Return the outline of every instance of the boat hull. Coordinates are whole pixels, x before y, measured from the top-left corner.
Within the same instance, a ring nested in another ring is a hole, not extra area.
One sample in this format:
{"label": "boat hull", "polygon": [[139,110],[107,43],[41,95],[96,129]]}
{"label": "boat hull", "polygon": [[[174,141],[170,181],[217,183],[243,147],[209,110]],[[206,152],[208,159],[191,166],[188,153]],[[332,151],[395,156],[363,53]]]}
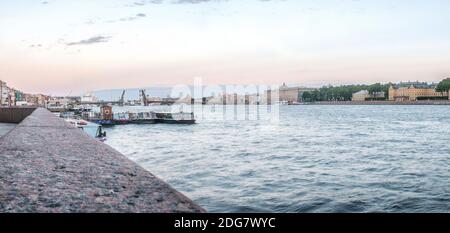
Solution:
{"label": "boat hull", "polygon": [[112,126],[116,124],[111,120],[88,120],[94,123],[99,124],[103,126]]}
{"label": "boat hull", "polygon": [[196,120],[182,120],[166,119],[158,119],[157,118],[156,123],[169,124],[195,124],[196,122]]}
{"label": "boat hull", "polygon": [[129,120],[113,120],[113,124],[116,125],[124,125],[129,124],[132,122]]}
{"label": "boat hull", "polygon": [[131,119],[130,124],[154,124],[158,123],[156,121],[156,119],[141,119],[137,120],[132,120]]}

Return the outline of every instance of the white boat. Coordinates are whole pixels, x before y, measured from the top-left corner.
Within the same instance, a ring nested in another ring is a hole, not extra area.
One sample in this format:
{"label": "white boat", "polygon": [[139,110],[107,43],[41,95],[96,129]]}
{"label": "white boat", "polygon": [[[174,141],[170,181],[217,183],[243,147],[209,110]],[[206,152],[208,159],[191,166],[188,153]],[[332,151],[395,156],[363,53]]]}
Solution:
{"label": "white boat", "polygon": [[106,133],[103,129],[101,125],[90,122],[83,120],[82,120],[70,118],[64,120],[75,127],[80,129],[82,130],[90,136],[102,142],[106,141]]}

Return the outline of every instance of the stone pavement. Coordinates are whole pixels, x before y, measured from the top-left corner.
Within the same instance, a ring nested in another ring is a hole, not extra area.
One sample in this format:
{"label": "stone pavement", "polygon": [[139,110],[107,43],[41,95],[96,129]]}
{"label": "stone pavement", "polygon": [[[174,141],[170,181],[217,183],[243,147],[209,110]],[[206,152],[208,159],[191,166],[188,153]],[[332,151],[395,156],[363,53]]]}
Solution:
{"label": "stone pavement", "polygon": [[55,116],[45,109],[39,108],[23,121],[5,137],[0,139],[0,212],[150,212],[204,212],[204,210],[182,194],[172,188],[166,183],[153,175],[109,146],[97,141],[61,119]]}

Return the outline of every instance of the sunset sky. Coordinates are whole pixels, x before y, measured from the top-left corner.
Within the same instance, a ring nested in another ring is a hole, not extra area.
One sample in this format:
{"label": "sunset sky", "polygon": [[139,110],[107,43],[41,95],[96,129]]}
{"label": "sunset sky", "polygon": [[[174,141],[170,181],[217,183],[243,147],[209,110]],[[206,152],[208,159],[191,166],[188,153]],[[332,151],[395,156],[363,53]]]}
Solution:
{"label": "sunset sky", "polygon": [[63,95],[77,94],[92,90],[141,87],[161,85],[192,84],[194,77],[202,77],[205,84],[270,84],[285,83],[312,86],[331,84],[339,84],[418,80],[425,81],[438,81],[450,75],[450,1],[443,0],[221,0],[44,0],[1,0],[0,5],[0,79],[17,88],[27,92]]}

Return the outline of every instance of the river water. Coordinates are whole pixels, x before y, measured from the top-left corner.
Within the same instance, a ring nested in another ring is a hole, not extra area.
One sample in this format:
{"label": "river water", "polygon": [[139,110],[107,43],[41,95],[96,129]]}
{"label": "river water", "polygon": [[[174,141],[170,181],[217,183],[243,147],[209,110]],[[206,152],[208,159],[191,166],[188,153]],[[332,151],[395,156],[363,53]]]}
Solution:
{"label": "river water", "polygon": [[[450,106],[306,106],[279,106],[279,117],[276,121],[258,120],[245,120],[246,111],[238,111],[234,115],[243,120],[223,119],[222,106],[206,106],[197,110],[204,114],[196,125],[134,125],[118,126],[107,129],[108,137],[107,143],[174,187],[211,212],[449,212],[450,205]],[[162,110],[168,107],[125,107],[113,109],[117,112],[122,111]],[[246,107],[238,106],[240,110]]]}
{"label": "river water", "polygon": [[13,129],[15,128],[16,124],[6,123],[0,123],[0,137],[4,136],[5,135]]}

